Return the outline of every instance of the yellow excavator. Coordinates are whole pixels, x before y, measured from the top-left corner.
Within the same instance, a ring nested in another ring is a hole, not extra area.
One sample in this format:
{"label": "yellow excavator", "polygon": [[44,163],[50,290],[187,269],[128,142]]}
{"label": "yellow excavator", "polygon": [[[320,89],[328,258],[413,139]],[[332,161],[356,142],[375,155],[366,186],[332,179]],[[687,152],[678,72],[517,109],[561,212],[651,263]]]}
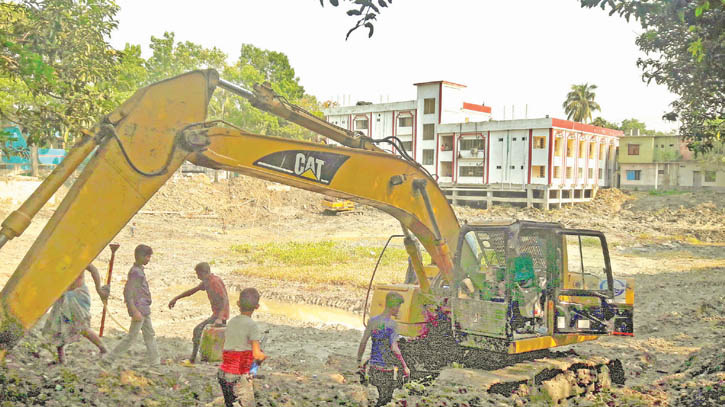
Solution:
{"label": "yellow excavator", "polygon": [[[556,223],[515,221],[459,224],[454,211],[431,175],[410,157],[390,154],[377,147],[381,143],[400,143],[394,138],[376,140],[333,125],[287,102],[265,85],[255,85],[253,92],[221,79],[215,70],[198,70],[144,87],[88,131],[26,202],[3,221],[0,231],[0,247],[23,232],[43,205],[91,153],[88,163],[0,293],[0,349],[4,352],[13,347],[82,271],[186,160],[202,167],[227,170],[378,208],[399,220],[415,283],[375,286],[370,307],[371,314],[380,311],[387,291],[400,292],[406,299],[398,318],[401,333],[409,339],[403,349],[421,371],[439,368],[457,359],[470,357],[472,352],[516,355],[594,339],[602,335],[633,335],[633,282],[613,277],[605,236],[598,231],[567,229]],[[222,121],[206,121],[208,102],[217,87],[245,98],[255,107],[277,115],[342,144],[337,146],[252,134]],[[416,240],[429,253],[432,265],[424,265]]]}

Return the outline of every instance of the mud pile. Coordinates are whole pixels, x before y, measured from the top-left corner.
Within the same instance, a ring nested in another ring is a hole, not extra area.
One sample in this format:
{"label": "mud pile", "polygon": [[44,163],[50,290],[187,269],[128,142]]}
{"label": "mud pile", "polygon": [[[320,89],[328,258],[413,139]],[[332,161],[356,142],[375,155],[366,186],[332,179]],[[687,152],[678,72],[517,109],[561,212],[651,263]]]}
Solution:
{"label": "mud pile", "polygon": [[594,199],[589,202],[566,206],[548,211],[535,208],[516,208],[504,205],[495,205],[486,210],[457,205],[455,209],[460,219],[469,221],[499,219],[517,219],[554,222],[559,222],[569,227],[601,230],[623,242],[630,243],[634,240],[657,241],[725,242],[725,206],[718,202],[725,200],[725,194],[710,193],[706,194],[685,193],[677,197],[678,207],[659,204],[670,198],[658,196],[653,199],[644,193],[628,193],[615,189],[605,189],[599,191]]}
{"label": "mud pile", "polygon": [[215,182],[204,174],[198,174],[193,176],[177,176],[167,182],[151,199],[144,207],[140,213],[171,217],[178,216],[193,218],[211,218],[218,219],[226,226],[239,226],[248,224],[253,221],[268,218],[286,218],[300,216],[309,211],[320,212],[322,195],[246,176],[237,176]]}

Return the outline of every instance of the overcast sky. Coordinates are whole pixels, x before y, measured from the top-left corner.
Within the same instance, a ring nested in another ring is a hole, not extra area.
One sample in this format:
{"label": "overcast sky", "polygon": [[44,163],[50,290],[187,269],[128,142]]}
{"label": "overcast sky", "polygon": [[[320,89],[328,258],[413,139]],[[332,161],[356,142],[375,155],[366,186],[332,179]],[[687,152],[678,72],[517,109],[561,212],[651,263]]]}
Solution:
{"label": "overcast sky", "polygon": [[358,30],[345,42],[345,34],[355,21],[346,15],[347,5],[321,7],[318,0],[118,0],[120,27],[112,34],[111,43],[118,49],[129,43],[142,45],[143,55],[148,58],[150,36],[161,37],[165,31],[175,32],[177,41],[190,41],[208,47],[216,46],[228,54],[230,62],[237,60],[242,43],[285,53],[306,91],[322,101],[329,100],[401,101],[415,99],[415,82],[445,80],[466,85],[466,101],[492,106],[494,119],[502,119],[504,108],[508,119],[515,104],[515,118],[523,118],[527,109],[529,118],[547,115],[566,119],[562,106],[571,85],[587,82],[597,84],[596,100],[603,109],[595,114],[616,122],[635,117],[656,130],[668,130],[677,126],[660,118],[675,98],[664,86],[643,83],[635,61],[642,54],[634,43],[640,26],[598,9],[581,9],[578,0],[397,0],[378,17],[373,38],[367,39],[367,30]]}

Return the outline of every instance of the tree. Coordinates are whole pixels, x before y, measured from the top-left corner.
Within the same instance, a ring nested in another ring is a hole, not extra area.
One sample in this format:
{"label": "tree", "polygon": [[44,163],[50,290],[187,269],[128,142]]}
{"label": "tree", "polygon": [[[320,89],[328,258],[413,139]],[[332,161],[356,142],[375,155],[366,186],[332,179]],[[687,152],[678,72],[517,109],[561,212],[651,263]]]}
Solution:
{"label": "tree", "polygon": [[622,121],[620,128],[626,135],[630,135],[631,132],[634,135],[644,135],[650,133],[647,129],[645,123],[638,120],[634,118],[630,119],[626,119]]}
{"label": "tree", "polygon": [[671,104],[672,109],[663,116],[669,120],[680,120],[680,133],[689,141],[688,147],[696,151],[707,151],[719,140],[725,127],[723,120],[725,113],[725,1],[721,0],[580,0],[582,7],[593,7],[610,8],[610,15],[617,14],[629,20],[632,16],[639,21],[644,31],[635,42],[647,56],[636,61],[643,72],[643,81],[666,85],[670,91],[680,96]]}
{"label": "tree", "polygon": [[118,25],[115,18],[118,8],[112,0],[89,0],[85,1],[63,0],[22,0],[17,3],[0,3],[0,41],[3,46],[0,52],[0,90],[4,99],[10,98],[13,102],[2,104],[0,113],[3,118],[21,126],[27,135],[29,144],[46,144],[55,139],[56,134],[60,134],[64,141],[70,141],[83,128],[90,127],[100,115],[113,107],[114,75],[119,55],[107,42],[111,31]]}
{"label": "tree", "polygon": [[[316,97],[305,94],[304,88],[299,84],[299,80],[286,55],[279,52],[261,49],[250,44],[242,44],[239,58],[236,64],[226,67],[223,73],[223,77],[233,82],[240,84],[249,89],[258,83],[269,82],[273,90],[285,100],[322,117]],[[312,132],[276,116],[259,110],[253,107],[245,100],[236,97],[230,98],[225,93],[215,94],[216,101],[212,101],[212,116],[226,120],[252,131],[266,135],[298,139],[307,139],[311,140],[315,138]]]}
{"label": "tree", "polygon": [[215,47],[208,49],[189,41],[183,42],[175,42],[175,33],[166,31],[161,38],[151,37],[150,47],[153,52],[151,57],[145,62],[148,78],[148,83],[152,83],[178,75],[195,69],[212,68],[221,71],[226,65],[227,54]]}
{"label": "tree", "polygon": [[594,90],[598,87],[595,85],[586,83],[579,85],[571,85],[571,91],[567,94],[567,98],[562,106],[567,114],[567,118],[579,122],[592,121],[592,111],[600,110],[600,106],[594,101],[596,94],[595,96]]}
{"label": "tree", "polygon": [[620,129],[619,125],[617,123],[608,121],[599,116],[593,120],[591,124],[601,127],[613,129]]}
{"label": "tree", "polygon": [[[350,2],[356,5],[347,10],[347,15],[350,16],[357,17],[358,19],[356,23],[346,34],[346,40],[349,38],[350,34],[359,28],[364,27],[368,29],[368,38],[372,37],[374,30],[373,20],[374,22],[380,13],[380,8],[385,8],[392,4],[392,0],[342,0]],[[338,0],[327,0],[332,6],[337,7],[341,1]],[[325,0],[320,0],[321,7],[324,7]]]}

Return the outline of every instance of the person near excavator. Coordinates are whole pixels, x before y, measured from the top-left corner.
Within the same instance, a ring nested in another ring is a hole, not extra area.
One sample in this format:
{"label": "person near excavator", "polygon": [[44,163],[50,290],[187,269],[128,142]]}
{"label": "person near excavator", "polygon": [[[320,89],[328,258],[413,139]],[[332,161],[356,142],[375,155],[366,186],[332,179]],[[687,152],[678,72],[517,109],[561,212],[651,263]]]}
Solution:
{"label": "person near excavator", "polygon": [[[78,340],[80,336],[84,336],[97,347],[101,354],[105,354],[107,350],[102,341],[90,327],[91,316],[90,311],[91,298],[85,282],[85,273],[81,272],[77,278],[54,304],[41,332],[48,337],[52,344],[56,346],[58,358],[57,363],[64,364],[65,360],[64,346]],[[111,290],[108,285],[101,286],[101,279],[97,268],[90,263],[84,270],[91,274],[97,292],[102,301],[106,301]]]}
{"label": "person near excavator", "polygon": [[255,310],[259,308],[260,293],[254,288],[245,288],[240,294],[237,304],[241,314],[230,319],[226,329],[222,357],[222,363],[217,373],[217,379],[220,385],[224,398],[226,407],[237,405],[248,407],[256,405],[254,396],[253,375],[249,372],[254,362],[261,364],[267,357],[260,348],[261,333],[257,324],[251,317]]}
{"label": "person near excavator", "polygon": [[136,247],[134,252],[135,262],[129,271],[127,281],[124,288],[124,297],[129,315],[132,320],[127,334],[108,355],[105,361],[110,362],[129,349],[141,330],[147,350],[148,362],[152,365],[160,365],[160,359],[151,318],[151,305],[152,301],[147,279],[143,267],[148,264],[153,253],[152,247],[141,244]]}
{"label": "person near excavator", "polygon": [[[382,313],[369,320],[358,349],[357,360],[359,369],[363,370],[362,359],[368,340],[372,337],[372,344],[369,363],[369,374],[371,383],[378,389],[379,396],[375,406],[381,406],[391,402],[394,389],[402,386],[403,376],[409,377],[410,371],[401,353],[398,343],[398,337],[397,324],[392,318],[397,316],[404,299],[398,292],[388,292],[385,301],[385,307]],[[402,376],[397,371],[398,367],[402,367]]]}
{"label": "person near excavator", "polygon": [[192,338],[193,347],[189,362],[194,364],[199,349],[202,333],[205,327],[210,324],[219,325],[225,325],[229,317],[229,303],[227,291],[221,278],[212,273],[209,264],[205,262],[201,262],[196,265],[194,269],[197,277],[201,282],[196,286],[183,292],[172,299],[168,305],[169,309],[173,309],[178,300],[192,295],[199,291],[205,291],[208,297],[212,311],[212,315],[203,321],[194,328]]}

